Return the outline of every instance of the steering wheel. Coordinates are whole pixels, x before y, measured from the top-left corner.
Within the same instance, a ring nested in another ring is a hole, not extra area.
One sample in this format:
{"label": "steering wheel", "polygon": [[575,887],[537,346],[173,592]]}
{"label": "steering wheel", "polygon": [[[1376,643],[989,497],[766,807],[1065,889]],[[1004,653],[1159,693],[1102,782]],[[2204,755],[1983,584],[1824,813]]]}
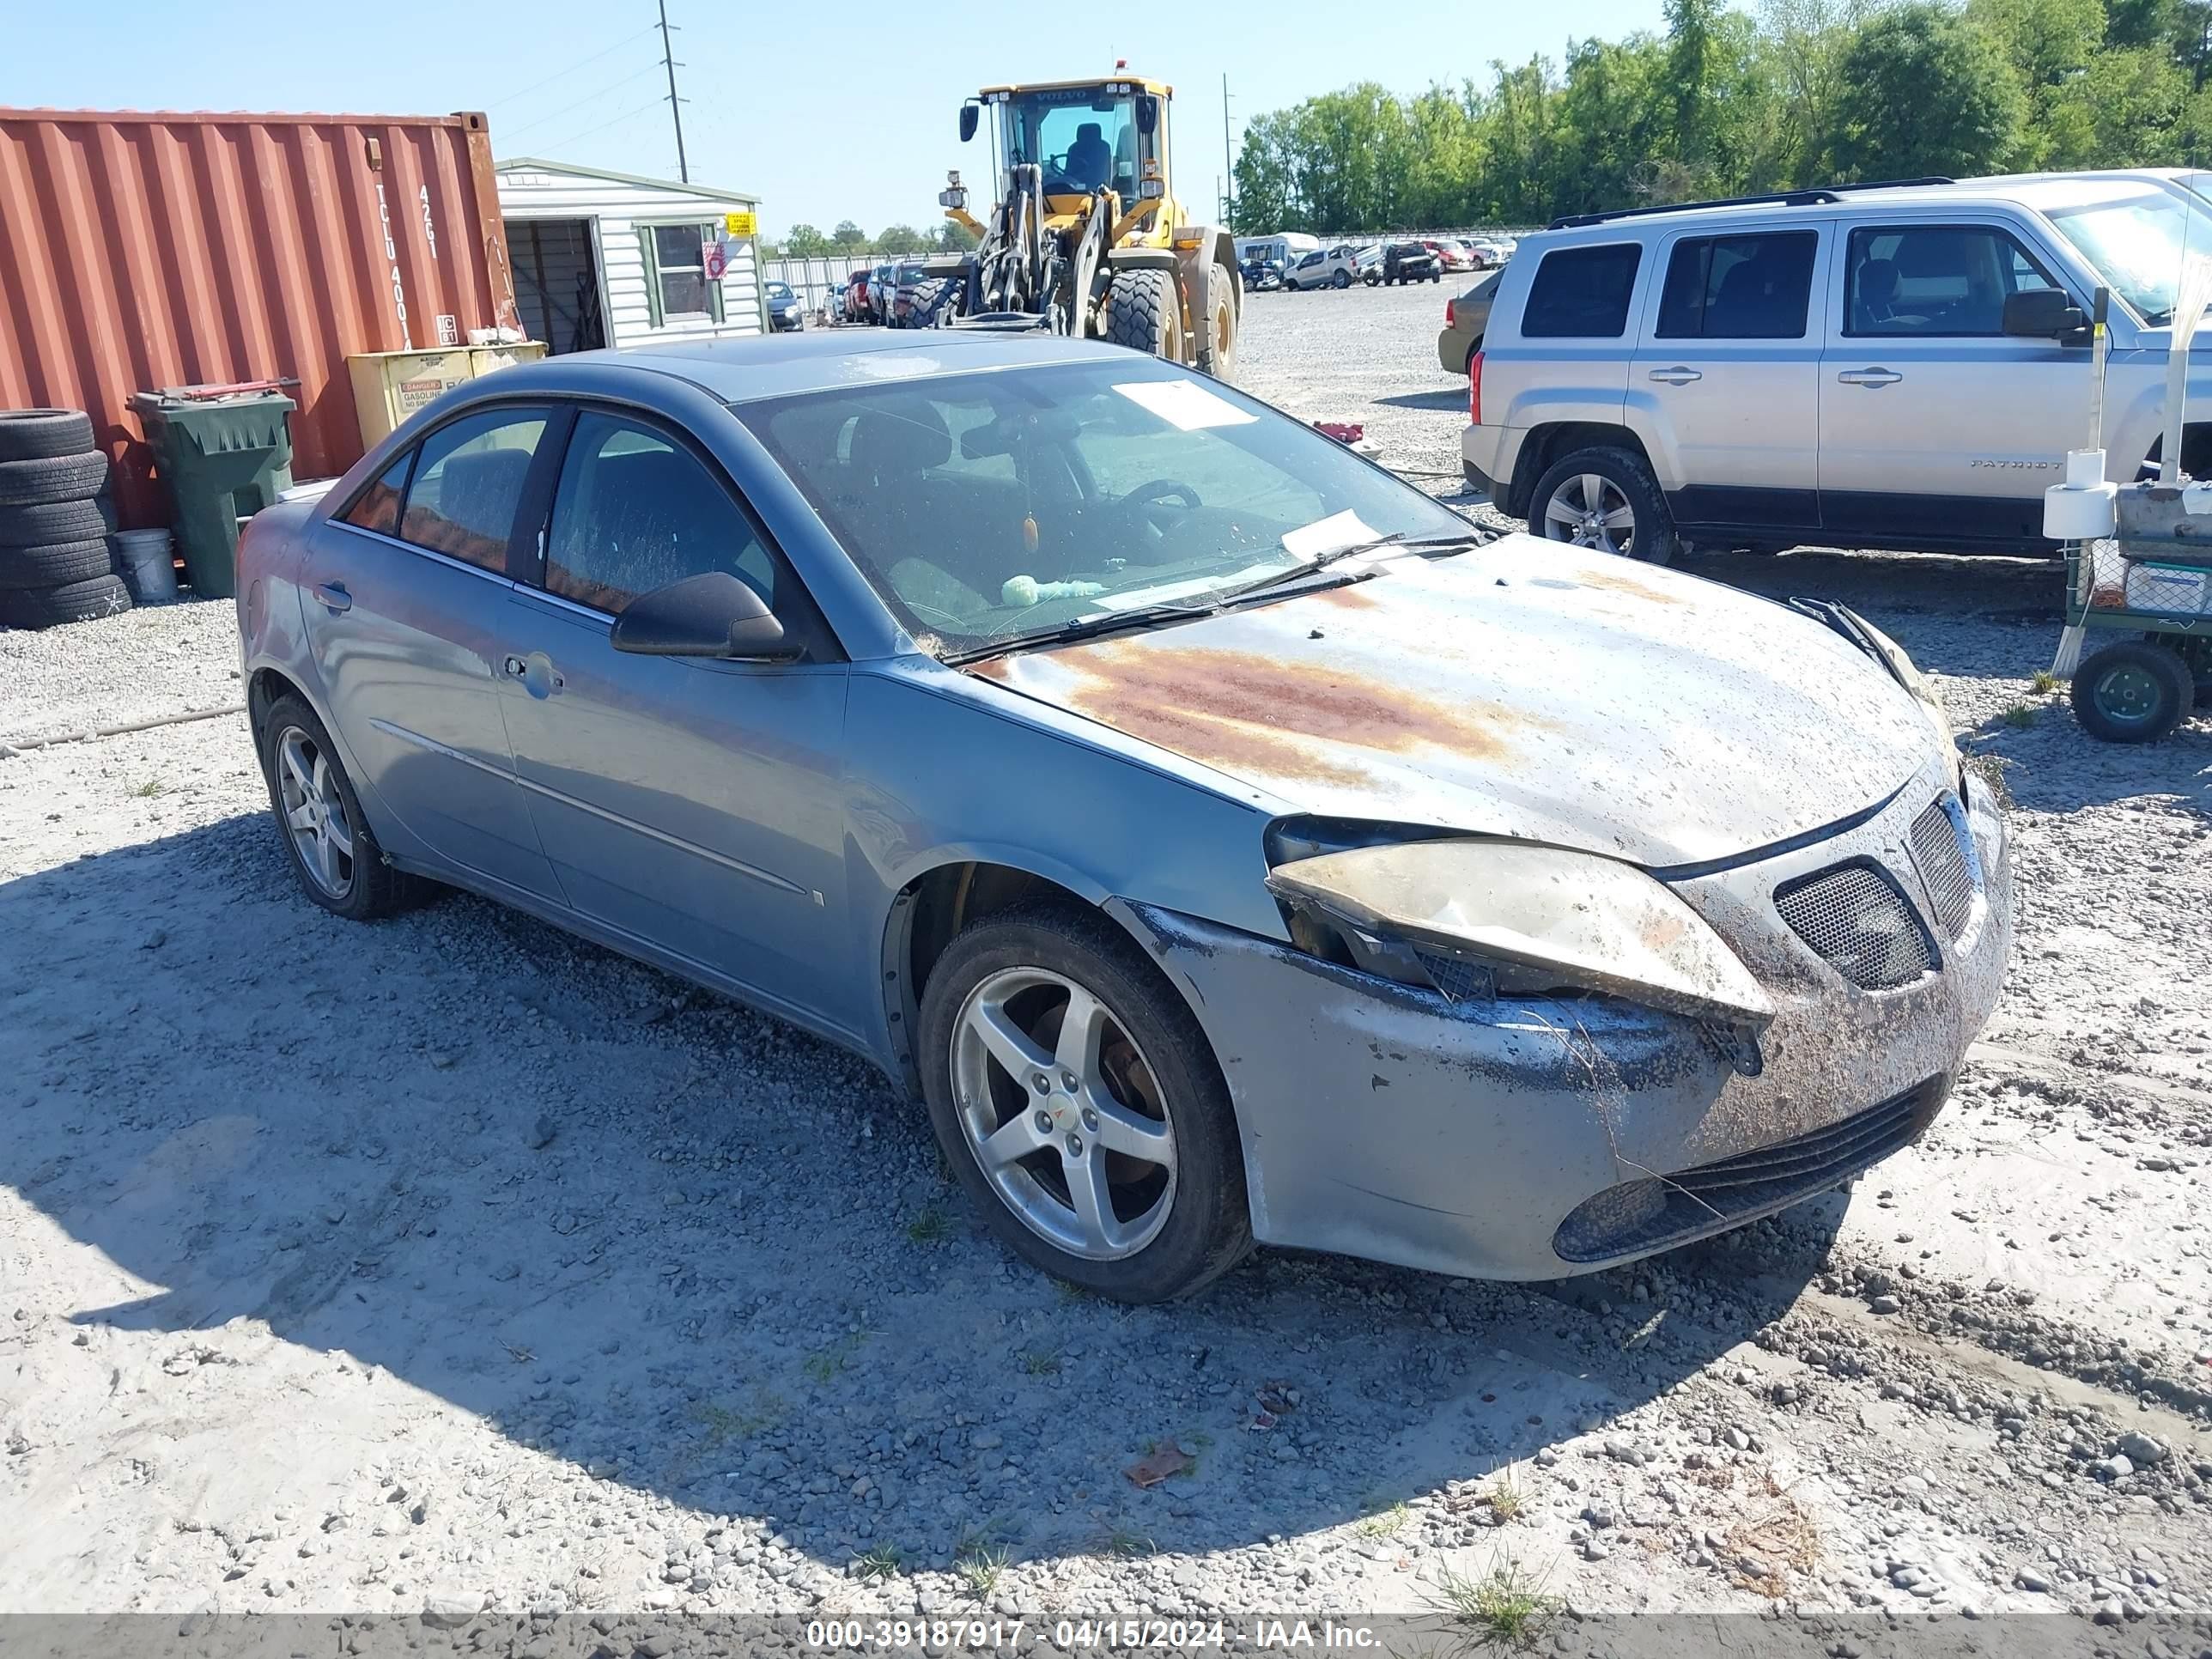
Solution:
{"label": "steering wheel", "polygon": [[1188,484],[1175,479],[1163,477],[1152,480],[1128,492],[1115,503],[1117,508],[1134,513],[1155,503],[1172,499],[1178,500],[1185,510],[1194,510],[1204,505],[1197,491]]}

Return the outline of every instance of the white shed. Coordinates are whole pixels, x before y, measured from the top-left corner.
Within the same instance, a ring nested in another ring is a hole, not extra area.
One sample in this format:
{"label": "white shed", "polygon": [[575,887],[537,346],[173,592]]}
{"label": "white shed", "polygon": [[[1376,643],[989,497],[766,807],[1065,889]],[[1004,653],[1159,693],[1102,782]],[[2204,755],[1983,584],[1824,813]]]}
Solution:
{"label": "white shed", "polygon": [[758,334],[767,326],[754,235],[732,234],[731,215],[753,213],[758,199],[746,194],[580,167],[529,156],[495,162],[498,197],[515,280],[518,309],[526,329],[557,353],[690,336]]}

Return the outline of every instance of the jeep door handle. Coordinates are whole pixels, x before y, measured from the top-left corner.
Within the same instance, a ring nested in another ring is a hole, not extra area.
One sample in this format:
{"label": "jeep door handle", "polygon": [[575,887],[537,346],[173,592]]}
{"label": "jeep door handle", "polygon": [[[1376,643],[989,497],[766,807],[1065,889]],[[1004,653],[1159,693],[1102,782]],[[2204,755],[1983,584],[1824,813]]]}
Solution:
{"label": "jeep door handle", "polygon": [[315,599],[335,615],[349,611],[352,603],[349,592],[341,582],[326,582],[316,586],[313,591]]}
{"label": "jeep door handle", "polygon": [[1841,372],[1836,376],[1839,383],[1877,388],[1899,381],[1904,378],[1901,374],[1881,368],[1870,368]]}
{"label": "jeep door handle", "polygon": [[1680,386],[1702,380],[1702,373],[1684,365],[1650,370],[1648,378],[1652,381]]}

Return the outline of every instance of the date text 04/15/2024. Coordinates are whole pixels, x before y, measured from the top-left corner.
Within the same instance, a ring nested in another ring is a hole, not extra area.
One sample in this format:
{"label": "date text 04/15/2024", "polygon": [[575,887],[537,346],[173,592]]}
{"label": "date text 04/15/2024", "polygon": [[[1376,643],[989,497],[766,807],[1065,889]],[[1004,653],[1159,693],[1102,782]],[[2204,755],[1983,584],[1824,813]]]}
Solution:
{"label": "date text 04/15/2024", "polygon": [[1045,1646],[1063,1652],[1240,1648],[1290,1650],[1362,1650],[1377,1648],[1380,1639],[1372,1626],[1328,1620],[1257,1619],[1244,1622],[1226,1620],[1106,1618],[1045,1621],[1013,1619],[843,1619],[810,1620],[805,1633],[809,1645],[821,1650],[895,1650],[911,1648],[1012,1654]]}

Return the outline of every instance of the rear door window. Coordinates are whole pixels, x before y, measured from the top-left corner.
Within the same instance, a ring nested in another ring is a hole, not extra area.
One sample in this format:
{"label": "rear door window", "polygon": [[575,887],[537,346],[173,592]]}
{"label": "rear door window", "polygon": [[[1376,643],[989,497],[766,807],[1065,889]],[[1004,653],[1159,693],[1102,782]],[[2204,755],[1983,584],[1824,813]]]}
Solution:
{"label": "rear door window", "polygon": [[1810,229],[1753,235],[1688,239],[1675,243],[1670,257],[1656,334],[1660,338],[1759,339],[1800,338],[1805,336],[1819,233]]}
{"label": "rear door window", "polygon": [[1615,338],[1625,333],[1642,252],[1640,245],[1630,244],[1553,249],[1542,257],[1525,304],[1520,334],[1525,338],[1573,337]]}
{"label": "rear door window", "polygon": [[438,429],[422,442],[399,526],[403,539],[491,571],[505,574],[511,534],[535,456],[549,418],[545,410],[501,408],[465,416]]}
{"label": "rear door window", "polygon": [[1855,229],[1850,239],[1846,276],[1846,335],[1960,337],[2001,336],[2004,300],[2012,293],[2058,287],[2036,258],[2008,232],[1996,226],[1930,226]]}

